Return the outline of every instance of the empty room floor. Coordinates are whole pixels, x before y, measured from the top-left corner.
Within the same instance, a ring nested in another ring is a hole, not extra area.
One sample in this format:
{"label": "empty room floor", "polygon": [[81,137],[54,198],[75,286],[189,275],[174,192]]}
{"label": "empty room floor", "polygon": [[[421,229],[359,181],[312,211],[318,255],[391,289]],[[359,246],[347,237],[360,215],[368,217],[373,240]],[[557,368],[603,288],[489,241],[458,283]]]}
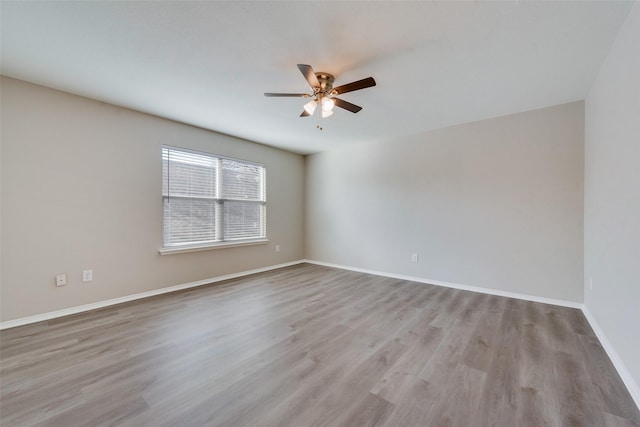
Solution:
{"label": "empty room floor", "polygon": [[579,310],[305,264],[295,266],[17,328],[1,331],[0,424],[8,426],[94,426],[98,425],[165,426],[640,426],[640,413],[587,322]]}

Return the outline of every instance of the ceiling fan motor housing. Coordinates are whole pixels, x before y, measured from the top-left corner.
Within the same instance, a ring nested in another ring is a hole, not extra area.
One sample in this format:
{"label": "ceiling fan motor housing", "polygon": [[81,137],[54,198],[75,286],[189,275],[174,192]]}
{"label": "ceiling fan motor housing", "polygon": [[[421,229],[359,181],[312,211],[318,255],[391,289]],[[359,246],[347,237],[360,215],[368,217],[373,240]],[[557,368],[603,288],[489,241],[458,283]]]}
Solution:
{"label": "ceiling fan motor housing", "polygon": [[322,72],[315,73],[319,83],[321,84],[318,90],[316,90],[316,94],[321,93],[325,93],[323,94],[329,95],[333,87],[333,83],[335,79],[333,75],[328,73]]}

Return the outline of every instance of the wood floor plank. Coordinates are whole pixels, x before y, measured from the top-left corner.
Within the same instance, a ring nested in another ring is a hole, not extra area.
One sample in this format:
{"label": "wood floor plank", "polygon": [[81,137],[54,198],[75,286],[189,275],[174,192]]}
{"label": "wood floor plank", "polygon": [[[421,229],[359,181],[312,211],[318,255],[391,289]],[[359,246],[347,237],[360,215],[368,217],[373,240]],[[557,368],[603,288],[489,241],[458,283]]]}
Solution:
{"label": "wood floor plank", "polygon": [[588,373],[592,386],[591,386],[598,395],[599,401],[603,410],[609,414],[619,417],[633,420],[634,423],[640,424],[640,415],[631,401],[627,398],[627,394],[623,383],[612,364],[595,335],[580,335],[579,339],[582,345],[589,368]]}
{"label": "wood floor plank", "polygon": [[344,411],[333,421],[331,425],[342,427],[371,427],[382,426],[391,415],[395,406],[388,401],[368,392],[350,411]]}
{"label": "wood floor plank", "polygon": [[521,366],[521,347],[515,344],[519,341],[522,322],[521,318],[522,314],[519,309],[522,305],[518,300],[508,299],[505,304],[498,332],[498,339],[493,349],[494,354],[488,371],[481,398],[478,405],[478,420],[481,420],[482,425],[493,426],[500,426],[508,419],[513,419],[514,410],[520,406],[523,392],[519,384]]}
{"label": "wood floor plank", "polygon": [[402,426],[633,426],[640,427],[640,413],[587,321],[579,310],[453,289],[308,264],[303,264],[16,328],[0,331],[0,424],[10,426],[144,426]]}
{"label": "wood floor plank", "polygon": [[435,401],[427,415],[427,420],[434,425],[450,426],[473,425],[478,421],[476,417],[478,403],[481,398],[484,384],[487,374],[474,368],[460,364],[449,374],[448,383],[442,387],[439,398]]}
{"label": "wood floor plank", "polygon": [[409,379],[409,384],[400,404],[396,405],[395,409],[383,425],[386,427],[402,427],[425,426],[433,425],[432,424],[428,414],[437,401],[439,394],[437,386],[430,382],[412,375]]}
{"label": "wood floor plank", "polygon": [[383,398],[392,403],[400,405],[405,396],[412,384],[428,363],[435,353],[436,348],[441,344],[444,333],[441,328],[435,327],[430,327],[425,330],[420,332],[420,335],[408,349],[406,353],[398,360],[371,390],[372,393]]}
{"label": "wood floor plank", "polygon": [[377,351],[360,364],[356,366],[342,379],[336,388],[313,408],[299,416],[299,425],[305,425],[305,420],[314,419],[309,425],[318,427],[323,426],[330,426],[346,412],[351,413],[361,403],[358,398],[367,395],[369,391],[395,362],[406,352],[407,348],[397,340],[387,342]]}
{"label": "wood floor plank", "polygon": [[561,421],[557,416],[560,412],[560,404],[557,396],[549,395],[546,391],[555,389],[555,379],[547,373],[552,365],[554,349],[545,333],[542,323],[544,316],[544,306],[540,304],[535,305],[526,304],[524,309],[522,330],[519,344],[521,349],[520,356],[520,374],[519,383],[521,390],[522,409],[518,414],[518,424],[528,426],[545,426],[562,427]]}

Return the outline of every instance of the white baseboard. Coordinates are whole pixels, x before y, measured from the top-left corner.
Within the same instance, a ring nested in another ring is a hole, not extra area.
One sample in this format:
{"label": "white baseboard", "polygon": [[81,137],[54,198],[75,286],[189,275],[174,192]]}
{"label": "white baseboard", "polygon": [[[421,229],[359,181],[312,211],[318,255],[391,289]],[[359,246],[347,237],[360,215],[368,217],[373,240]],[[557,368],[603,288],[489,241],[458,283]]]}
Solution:
{"label": "white baseboard", "polygon": [[583,313],[609,357],[637,406],[640,410],[640,387],[635,381],[631,374],[613,346],[612,345],[599,325],[595,318],[586,305],[582,309]]}
{"label": "white baseboard", "polygon": [[383,272],[329,263],[311,260],[303,260],[307,263],[353,271],[398,279],[411,281],[476,292],[519,299],[572,308],[580,309],[595,333],[604,349],[624,383],[636,405],[640,408],[640,388],[631,375],[625,364],[619,356],[614,348],[611,344],[593,316],[585,305],[577,302],[540,297],[479,287],[459,284],[404,275]]}
{"label": "white baseboard", "polygon": [[16,327],[79,313],[106,307],[127,302],[158,295],[205,285],[231,279],[299,264],[304,262],[304,260],[298,260],[296,261],[264,267],[241,272],[196,281],[162,288],[149,291],[83,305],[17,319],[3,322],[0,322],[0,330]]}
{"label": "white baseboard", "polygon": [[583,304],[575,302],[548,298],[478,287],[391,273],[311,260],[298,260],[295,261],[216,277],[135,294],[98,302],[27,317],[4,322],[0,322],[0,330],[34,323],[106,307],[153,296],[196,287],[249,275],[304,263],[312,264],[405,280],[482,293],[519,299],[567,307],[581,309],[620,376],[636,404],[640,409],[640,388],[634,380],[626,366],[587,307]]}
{"label": "white baseboard", "polygon": [[492,289],[435,280],[418,277],[378,271],[347,266],[317,261],[311,260],[304,260],[307,263],[359,272],[381,276],[422,283],[475,292],[518,299],[537,302],[565,307],[582,309],[583,305],[582,303],[570,301],[548,298]]}

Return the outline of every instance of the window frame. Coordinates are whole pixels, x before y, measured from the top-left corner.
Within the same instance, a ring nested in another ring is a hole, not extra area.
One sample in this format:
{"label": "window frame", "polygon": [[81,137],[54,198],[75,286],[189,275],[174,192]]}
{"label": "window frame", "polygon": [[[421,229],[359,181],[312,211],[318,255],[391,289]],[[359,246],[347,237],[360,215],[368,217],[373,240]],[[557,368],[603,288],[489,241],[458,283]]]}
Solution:
{"label": "window frame", "polygon": [[[162,244],[159,250],[161,255],[198,251],[222,248],[261,244],[268,244],[267,231],[267,211],[266,165],[263,163],[180,147],[163,144],[161,148],[161,160],[162,164],[161,171],[162,178],[161,185],[162,220]],[[215,232],[216,240],[198,243],[190,243],[166,245],[165,230],[165,201],[169,201],[173,197],[179,198],[209,200],[215,204]],[[169,180],[170,175],[166,176],[164,172],[165,150],[180,152],[208,157],[216,162],[216,197],[203,197],[171,196],[168,186],[165,196],[164,185],[165,179]],[[224,182],[222,165],[224,160],[246,164],[260,167],[261,182],[260,191],[261,198],[257,200],[249,200],[237,198],[223,197]],[[239,202],[255,204],[260,206],[259,216],[260,220],[261,236],[245,238],[225,239],[226,229],[224,208],[227,202]]]}

